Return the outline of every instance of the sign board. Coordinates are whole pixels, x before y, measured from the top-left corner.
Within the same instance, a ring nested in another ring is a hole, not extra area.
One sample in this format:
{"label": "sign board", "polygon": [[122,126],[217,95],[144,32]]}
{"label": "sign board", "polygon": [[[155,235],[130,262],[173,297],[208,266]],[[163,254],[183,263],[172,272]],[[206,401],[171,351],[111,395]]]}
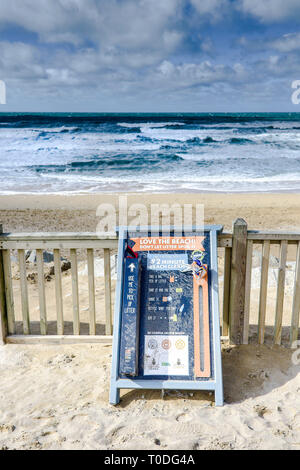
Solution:
{"label": "sign board", "polygon": [[165,389],[210,390],[215,392],[215,399],[217,407],[223,405],[223,394],[218,289],[217,254],[217,232],[222,230],[222,226],[209,226],[200,234],[190,231],[178,237],[173,234],[152,236],[149,228],[139,232],[135,232],[126,227],[119,230],[118,275],[116,294],[110,400],[111,405],[119,403],[120,389]]}

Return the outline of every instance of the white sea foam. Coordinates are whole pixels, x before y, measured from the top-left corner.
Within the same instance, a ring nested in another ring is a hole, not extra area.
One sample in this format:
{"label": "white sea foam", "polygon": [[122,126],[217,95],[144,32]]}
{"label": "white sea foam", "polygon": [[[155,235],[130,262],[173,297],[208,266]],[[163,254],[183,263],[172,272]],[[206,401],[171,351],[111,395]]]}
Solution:
{"label": "white sea foam", "polygon": [[300,189],[300,122],[272,121],[200,124],[177,122],[147,122],[121,122],[114,124],[97,125],[80,123],[73,125],[10,127],[8,122],[0,125],[0,190],[2,194],[10,194],[19,192],[70,193],[78,192],[123,191],[295,191]]}
{"label": "white sea foam", "polygon": [[128,128],[135,128],[143,126],[141,127],[145,128],[159,128],[169,126],[182,126],[185,124],[182,122],[174,122],[170,121],[168,122],[161,122],[155,123],[157,122],[152,122],[144,123],[146,122],[126,123],[118,123],[118,126]]}

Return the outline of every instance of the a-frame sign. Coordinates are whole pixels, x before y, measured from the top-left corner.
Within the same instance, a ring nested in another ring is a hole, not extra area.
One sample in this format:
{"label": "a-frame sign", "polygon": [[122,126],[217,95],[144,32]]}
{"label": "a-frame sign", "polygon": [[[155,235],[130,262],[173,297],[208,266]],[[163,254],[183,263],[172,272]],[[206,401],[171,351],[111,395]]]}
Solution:
{"label": "a-frame sign", "polygon": [[223,392],[219,309],[218,294],[217,238],[218,232],[222,230],[222,226],[206,226],[200,234],[192,230],[186,231],[180,236],[173,230],[168,237],[159,232],[153,237],[151,227],[144,228],[138,232],[126,227],[119,228],[118,273],[116,292],[110,398],[110,404],[118,404],[120,399],[120,389],[160,389],[209,390],[215,392],[215,402],[217,406],[223,406]]}

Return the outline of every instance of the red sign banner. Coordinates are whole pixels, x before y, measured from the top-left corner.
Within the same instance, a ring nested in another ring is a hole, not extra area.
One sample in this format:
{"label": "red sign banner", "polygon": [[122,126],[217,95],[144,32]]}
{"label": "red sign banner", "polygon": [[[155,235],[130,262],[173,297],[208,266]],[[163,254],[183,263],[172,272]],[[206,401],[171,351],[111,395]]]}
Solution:
{"label": "red sign banner", "polygon": [[145,251],[183,250],[198,250],[205,251],[202,243],[205,238],[206,237],[197,236],[193,237],[148,237],[134,238],[130,239],[136,244],[132,248],[134,252]]}

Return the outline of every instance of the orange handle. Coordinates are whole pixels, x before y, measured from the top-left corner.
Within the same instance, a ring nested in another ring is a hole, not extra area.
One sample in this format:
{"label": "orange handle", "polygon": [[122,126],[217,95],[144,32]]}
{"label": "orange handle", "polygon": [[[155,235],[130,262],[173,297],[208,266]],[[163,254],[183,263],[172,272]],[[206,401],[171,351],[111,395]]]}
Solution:
{"label": "orange handle", "polygon": [[[209,313],[208,283],[207,276],[207,272],[204,277],[197,279],[194,275],[193,282],[193,290],[194,312],[194,371],[195,377],[199,377],[206,378],[210,377],[211,373],[210,343]],[[200,299],[199,292],[200,286],[202,289],[202,293],[203,321],[201,326],[200,324]],[[204,354],[204,358],[201,358],[201,348]],[[205,365],[201,369],[201,361]],[[202,338],[203,343],[203,347],[200,346]],[[203,328],[203,332],[200,333],[201,328]]]}

